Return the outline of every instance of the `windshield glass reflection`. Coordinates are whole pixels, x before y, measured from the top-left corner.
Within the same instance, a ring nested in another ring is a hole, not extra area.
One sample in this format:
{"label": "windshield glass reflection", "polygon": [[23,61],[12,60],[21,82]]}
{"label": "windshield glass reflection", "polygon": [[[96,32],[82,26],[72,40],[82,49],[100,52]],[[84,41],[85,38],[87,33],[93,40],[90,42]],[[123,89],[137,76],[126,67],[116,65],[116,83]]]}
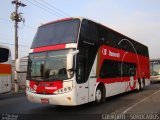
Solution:
{"label": "windshield glass reflection", "polygon": [[71,49],[69,50],[51,51],[51,52],[33,53],[29,55],[28,72],[27,77],[28,75],[27,79],[37,80],[42,81],[49,80],[64,80],[69,79],[68,75],[67,74],[67,54],[71,51]]}
{"label": "windshield glass reflection", "polygon": [[151,75],[160,75],[160,63],[152,63],[151,66]]}

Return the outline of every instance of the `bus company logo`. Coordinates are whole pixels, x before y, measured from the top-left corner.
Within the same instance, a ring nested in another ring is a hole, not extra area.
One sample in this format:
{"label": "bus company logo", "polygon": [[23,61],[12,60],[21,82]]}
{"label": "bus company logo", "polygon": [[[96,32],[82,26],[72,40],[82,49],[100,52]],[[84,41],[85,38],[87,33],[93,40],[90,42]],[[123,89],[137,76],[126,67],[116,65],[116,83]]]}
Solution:
{"label": "bus company logo", "polygon": [[45,89],[50,90],[55,90],[59,89],[55,86],[56,87],[45,87]]}
{"label": "bus company logo", "polygon": [[120,53],[113,52],[109,50],[109,56],[113,57],[120,58]]}
{"label": "bus company logo", "polygon": [[107,55],[107,49],[103,48],[102,50],[102,54],[105,55]]}

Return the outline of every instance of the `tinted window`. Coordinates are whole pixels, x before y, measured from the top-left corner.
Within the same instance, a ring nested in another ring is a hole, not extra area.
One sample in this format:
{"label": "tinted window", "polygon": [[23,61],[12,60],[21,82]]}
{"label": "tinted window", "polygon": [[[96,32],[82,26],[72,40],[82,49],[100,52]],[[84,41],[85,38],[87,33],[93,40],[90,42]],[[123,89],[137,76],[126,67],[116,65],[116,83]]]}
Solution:
{"label": "tinted window", "polygon": [[81,29],[81,36],[84,41],[92,42],[93,43],[97,42],[98,38],[97,24],[87,20],[83,20],[82,22]]}
{"label": "tinted window", "polygon": [[9,50],[4,48],[0,48],[0,63],[8,61],[9,54]]}
{"label": "tinted window", "polygon": [[127,62],[114,61],[110,60],[104,60],[102,66],[101,70],[100,71],[100,78],[109,78],[124,77],[135,76],[136,74],[136,64]]}
{"label": "tinted window", "polygon": [[86,73],[86,66],[85,57],[83,56],[78,55],[77,59],[77,63],[76,67],[77,69],[76,74],[77,76],[76,77],[77,83],[82,83],[86,82],[86,77],[85,79]]}
{"label": "tinted window", "polygon": [[[117,48],[131,52],[136,53],[136,52],[141,55],[149,57],[147,56],[149,56],[148,52],[148,48],[144,45],[142,45],[142,44],[135,41],[119,33],[108,28],[101,25],[96,24],[98,25],[98,39],[100,44],[105,44],[110,46],[113,47]],[[122,41],[121,40],[123,39],[127,39]],[[121,41],[121,44],[119,44],[120,42]]]}
{"label": "tinted window", "polygon": [[[100,45],[98,42],[98,25],[95,23],[91,21],[84,19],[83,20],[81,26],[80,35],[78,45],[78,50],[80,51],[78,56],[81,57],[76,60],[78,61],[79,59],[81,63],[76,67],[79,67],[79,72],[82,68],[81,75],[82,75],[81,78],[83,77],[82,76],[86,76],[85,77],[85,79],[78,79],[77,77],[77,82],[79,83],[86,82],[86,81],[89,77],[90,72],[91,70],[96,56]],[[83,70],[84,71],[84,75],[83,74]],[[84,66],[84,67],[82,66],[83,64]]]}
{"label": "tinted window", "polygon": [[121,70],[121,75],[119,76],[126,77],[131,76],[135,76],[136,74],[136,64],[132,63],[122,62],[124,63],[120,62],[119,64],[120,64],[119,68],[121,68],[120,72]]}
{"label": "tinted window", "polygon": [[107,35],[108,37],[108,31],[105,29],[106,28],[99,25],[98,28],[98,42],[101,44],[106,44],[104,43],[108,44]]}
{"label": "tinted window", "polygon": [[[111,29],[101,25],[88,20],[83,19],[85,20],[82,21],[81,30],[80,40],[83,40],[83,42],[86,42],[86,40],[88,44],[92,44],[93,42],[93,46],[96,43],[101,44],[105,44],[112,47],[121,49],[127,51],[140,54],[141,55],[149,57],[147,56],[149,56],[148,52],[148,48],[144,45],[133,40],[115,31]],[[122,39],[126,39],[121,42],[121,44],[119,44]]]}
{"label": "tinted window", "polygon": [[75,60],[77,60],[76,64],[77,62],[76,67],[77,71],[76,69],[77,80],[76,78],[77,82],[78,83],[83,83],[87,81],[88,77],[88,72],[89,74],[88,68],[89,70],[88,61],[88,50],[84,48],[80,48],[80,51],[77,55],[77,59]]}
{"label": "tinted window", "polygon": [[72,43],[76,42],[79,28],[79,23],[81,22],[77,19],[73,19],[75,20],[61,21],[63,22],[57,22],[50,24],[45,25],[40,27],[39,28],[34,38],[31,48],[34,48],[44,46],[59,44],[68,43]]}
{"label": "tinted window", "polygon": [[100,71],[100,77],[103,78],[110,78],[119,77],[120,74],[119,70],[121,69],[117,68],[120,66],[118,66],[118,62],[115,61],[105,60],[102,65],[102,67]]}

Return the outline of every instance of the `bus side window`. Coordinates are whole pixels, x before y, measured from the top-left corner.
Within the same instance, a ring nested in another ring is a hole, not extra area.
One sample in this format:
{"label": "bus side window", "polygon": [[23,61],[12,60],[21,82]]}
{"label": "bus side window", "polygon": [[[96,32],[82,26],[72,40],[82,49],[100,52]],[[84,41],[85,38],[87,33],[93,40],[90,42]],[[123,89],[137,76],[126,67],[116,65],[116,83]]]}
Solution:
{"label": "bus side window", "polygon": [[84,83],[86,81],[85,78],[85,58],[84,57],[79,55],[80,56],[76,56],[78,57],[77,60],[77,66],[76,69],[77,67],[76,73],[77,83]]}
{"label": "bus side window", "polygon": [[98,32],[97,25],[94,23],[90,21],[84,20],[83,20],[81,28],[81,36],[80,36],[82,40],[83,40],[93,43],[97,43],[98,41]]}
{"label": "bus side window", "polygon": [[90,38],[92,42],[97,43],[98,41],[98,32],[97,25],[95,23],[91,22],[90,23]]}
{"label": "bus side window", "polygon": [[136,64],[132,63],[130,63],[124,62],[122,68],[122,74],[123,72],[122,76],[124,77],[131,76],[135,76],[136,74]]}
{"label": "bus side window", "polygon": [[108,42],[107,38],[108,32],[104,27],[100,26],[98,28],[98,40],[100,41],[97,41],[101,44],[107,43]]}
{"label": "bus side window", "polygon": [[90,41],[90,32],[89,25],[88,21],[84,20],[83,21],[81,27],[81,35],[80,36],[82,40],[85,40]]}
{"label": "bus side window", "polygon": [[137,65],[133,64],[130,69],[129,72],[130,76],[135,76],[136,74],[136,66]]}

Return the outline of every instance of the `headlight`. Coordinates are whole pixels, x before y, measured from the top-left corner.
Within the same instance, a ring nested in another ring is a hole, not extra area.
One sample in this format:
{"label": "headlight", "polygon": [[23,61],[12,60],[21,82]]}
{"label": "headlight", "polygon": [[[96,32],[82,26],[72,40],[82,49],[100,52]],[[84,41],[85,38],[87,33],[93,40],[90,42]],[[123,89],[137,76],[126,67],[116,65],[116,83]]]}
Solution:
{"label": "headlight", "polygon": [[60,89],[57,91],[59,94],[70,92],[72,89],[72,87],[65,87]]}

